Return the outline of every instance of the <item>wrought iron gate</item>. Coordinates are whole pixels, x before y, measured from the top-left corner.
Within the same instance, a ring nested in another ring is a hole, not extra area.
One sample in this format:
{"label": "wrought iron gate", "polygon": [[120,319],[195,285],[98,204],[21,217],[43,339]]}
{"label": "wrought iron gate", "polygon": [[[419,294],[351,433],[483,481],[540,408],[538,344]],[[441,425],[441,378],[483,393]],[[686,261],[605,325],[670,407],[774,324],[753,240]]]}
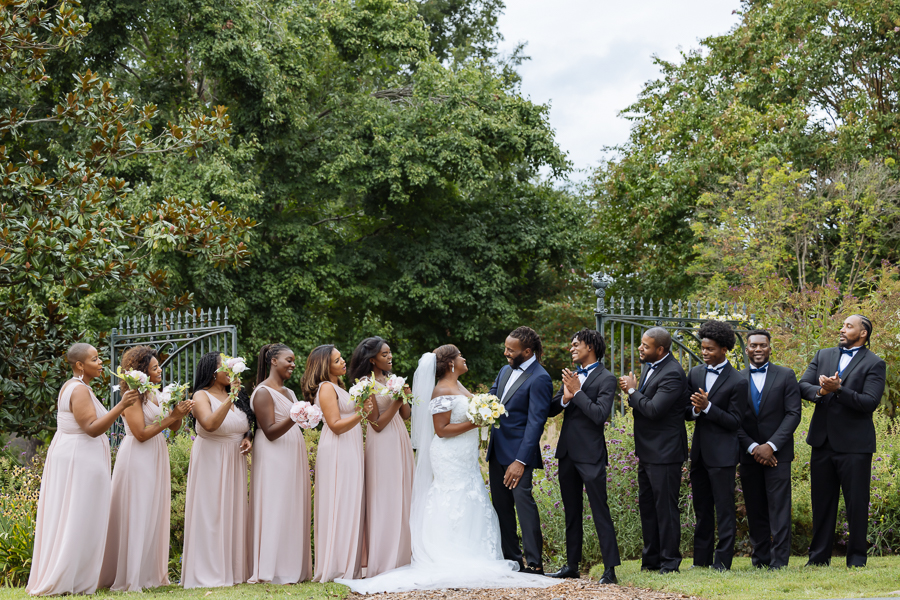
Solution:
{"label": "wrought iron gate", "polygon": [[[206,352],[221,352],[234,356],[237,352],[237,327],[228,323],[228,307],[222,308],[210,309],[187,310],[182,312],[134,317],[119,320],[119,326],[111,331],[109,345],[111,368],[114,372],[121,363],[122,354],[130,348],[141,345],[151,346],[157,350],[163,373],[162,385],[172,382],[184,383],[192,381],[197,360]],[[111,431],[111,439],[115,445],[121,439],[124,430],[120,418]],[[120,398],[119,392],[114,391],[115,381],[111,381],[110,406],[116,405]]]}
{"label": "wrought iron gate", "polygon": [[[682,365],[685,371],[703,362],[699,354],[700,342],[697,332],[701,324],[710,319],[724,320],[732,324],[737,335],[737,343],[734,351],[728,355],[735,368],[742,369],[747,363],[745,339],[748,330],[745,323],[752,322],[753,316],[748,314],[746,305],[734,303],[705,303],[688,301],[629,299],[612,297],[607,308],[605,296],[610,280],[601,274],[597,273],[592,276],[597,302],[595,312],[596,328],[603,336],[607,344],[605,366],[617,377],[640,370],[638,350],[643,332],[653,327],[660,326],[666,328],[671,334],[673,339],[672,354]],[[620,393],[619,404],[620,411],[624,413],[624,398]]]}

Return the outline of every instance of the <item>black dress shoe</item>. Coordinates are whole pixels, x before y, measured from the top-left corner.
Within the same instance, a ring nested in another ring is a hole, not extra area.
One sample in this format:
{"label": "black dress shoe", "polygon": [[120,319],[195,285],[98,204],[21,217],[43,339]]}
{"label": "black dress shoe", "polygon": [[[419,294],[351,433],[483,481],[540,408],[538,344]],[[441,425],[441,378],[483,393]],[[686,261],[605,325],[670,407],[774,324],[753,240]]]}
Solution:
{"label": "black dress shoe", "polygon": [[558,571],[554,573],[546,575],[549,577],[556,578],[580,578],[580,574],[578,570],[566,565]]}
{"label": "black dress shoe", "polygon": [[660,568],[659,573],[661,575],[665,575],[671,573],[679,573],[679,569],[678,568],[674,568],[674,569],[670,568],[662,567],[664,568]]}
{"label": "black dress shoe", "polygon": [[829,566],[828,563],[820,563],[814,562],[811,560],[804,565],[806,567],[822,567]]}
{"label": "black dress shoe", "polygon": [[615,574],[614,567],[610,567],[605,570],[599,582],[601,584],[618,584],[617,578]]}
{"label": "black dress shoe", "polygon": [[659,571],[661,567],[641,566],[641,571],[647,571],[652,572]]}
{"label": "black dress shoe", "polygon": [[729,570],[728,568],[721,564],[717,563],[711,566],[711,569],[718,572],[725,572]]}
{"label": "black dress shoe", "polygon": [[520,572],[531,574],[540,575],[544,575],[543,567],[539,566],[526,565]]}
{"label": "black dress shoe", "polygon": [[688,570],[709,568],[709,565],[702,565],[694,564],[688,568]]}

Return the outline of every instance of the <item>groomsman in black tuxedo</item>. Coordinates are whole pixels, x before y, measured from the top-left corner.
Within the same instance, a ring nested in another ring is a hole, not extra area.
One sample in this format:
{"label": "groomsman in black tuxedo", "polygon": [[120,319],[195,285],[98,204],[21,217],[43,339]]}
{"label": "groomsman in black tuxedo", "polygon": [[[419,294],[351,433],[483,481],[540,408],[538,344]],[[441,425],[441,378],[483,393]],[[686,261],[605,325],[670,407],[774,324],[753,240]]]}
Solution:
{"label": "groomsman in black tuxedo", "polygon": [[[730,570],[733,560],[736,529],[735,502],[735,484],[736,466],[739,461],[738,432],[741,421],[741,407],[745,404],[748,391],[748,383],[727,360],[727,352],[733,349],[736,340],[733,328],[725,322],[712,320],[702,324],[698,332],[701,343],[701,355],[705,364],[692,368],[688,376],[691,393],[691,405],[685,410],[685,419],[696,421],[690,452],[691,463],[690,472],[692,500],[696,518],[693,567],[710,567],[718,571]],[[714,542],[718,526],[718,545]]]}
{"label": "groomsman in black tuxedo", "polygon": [[771,337],[767,330],[752,330],[747,335],[747,353],[750,365],[740,373],[749,384],[749,393],[744,404],[742,422],[738,435],[741,454],[740,467],[740,478],[746,506],[752,550],[751,559],[755,567],[783,568],[788,565],[791,543],[791,463],[794,456],[793,435],[801,419],[801,401],[799,384],[792,369],[770,363]]}
{"label": "groomsman in black tuxedo", "polygon": [[621,564],[615,531],[607,501],[607,469],[608,459],[604,433],[605,422],[610,416],[616,391],[616,378],[600,362],[604,357],[606,346],[602,335],[594,330],[583,329],[574,335],[570,350],[573,362],[579,366],[575,372],[563,369],[563,384],[552,400],[550,417],[564,411],[564,419],[555,455],[559,462],[559,484],[565,515],[567,565],[549,577],[560,578],[580,578],[579,565],[582,558],[583,528],[583,489],[587,494],[601,549],[605,569],[600,584],[618,584],[614,568]]}
{"label": "groomsman in black tuxedo", "polygon": [[802,397],[816,404],[807,439],[813,450],[810,463],[813,533],[807,565],[829,565],[831,559],[840,491],[843,491],[849,528],[846,561],[848,567],[865,567],[867,559],[867,525],[872,455],[876,449],[876,438],[872,415],[880,403],[885,388],[886,366],[884,361],[868,349],[872,333],[872,321],[861,315],[852,315],[844,321],[840,334],[838,347],[819,350],[800,381]]}
{"label": "groomsman in black tuxedo", "polygon": [[628,402],[633,410],[636,453],[640,461],[638,471],[639,505],[644,545],[642,552],[642,570],[657,570],[662,574],[678,571],[682,558],[679,550],[681,529],[678,502],[683,464],[687,457],[687,438],[683,412],[690,402],[686,377],[680,364],[670,353],[672,338],[668,331],[661,327],[652,327],[643,334],[639,350],[640,360],[644,365],[639,383],[632,373],[619,379],[619,387],[628,394]]}

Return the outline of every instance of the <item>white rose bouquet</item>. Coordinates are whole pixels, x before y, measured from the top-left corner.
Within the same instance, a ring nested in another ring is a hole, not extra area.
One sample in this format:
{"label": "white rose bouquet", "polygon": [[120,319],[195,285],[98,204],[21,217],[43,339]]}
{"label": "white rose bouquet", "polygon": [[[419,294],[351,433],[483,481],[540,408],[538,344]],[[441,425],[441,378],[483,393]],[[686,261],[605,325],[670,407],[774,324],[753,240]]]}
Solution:
{"label": "white rose bouquet", "polygon": [[163,388],[157,395],[157,399],[160,407],[160,414],[156,420],[157,424],[161,424],[164,418],[170,414],[176,405],[185,399],[189,383],[184,384],[172,383]]}
{"label": "white rose bouquet", "polygon": [[352,401],[357,405],[359,414],[365,414],[364,405],[367,399],[372,395],[376,393],[377,383],[373,377],[365,376],[356,380],[353,386],[350,387],[349,392]]}
{"label": "white rose bouquet", "polygon": [[[248,369],[244,357],[230,357],[224,354],[220,354],[221,360],[221,365],[216,372],[225,372],[232,381],[240,379],[240,373]],[[229,400],[233,403],[239,391],[239,386],[231,386],[229,394]]]}
{"label": "white rose bouquet", "polygon": [[[147,374],[137,370],[123,371],[120,365],[114,373],[110,372],[110,374],[125,382],[129,389],[137,391],[142,394],[152,390],[158,390],[160,385],[151,383]],[[118,385],[114,389],[118,390]]]}
{"label": "white rose bouquet", "polygon": [[469,399],[468,408],[466,414],[469,421],[479,427],[492,426],[499,429],[499,417],[508,415],[505,407],[496,396],[489,394],[476,394]]}
{"label": "white rose bouquet", "polygon": [[298,424],[301,429],[311,429],[317,427],[322,420],[323,414],[320,408],[305,401],[298,401],[293,404],[290,413],[291,419]]}

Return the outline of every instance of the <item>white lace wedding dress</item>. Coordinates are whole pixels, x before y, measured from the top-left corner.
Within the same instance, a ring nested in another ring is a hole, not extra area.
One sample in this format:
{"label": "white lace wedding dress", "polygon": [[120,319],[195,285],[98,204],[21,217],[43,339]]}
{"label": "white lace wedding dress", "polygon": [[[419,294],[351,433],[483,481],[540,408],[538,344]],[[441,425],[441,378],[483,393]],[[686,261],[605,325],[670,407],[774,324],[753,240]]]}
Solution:
{"label": "white lace wedding dress", "polygon": [[[560,582],[542,576],[519,573],[516,563],[502,559],[498,518],[492,506],[479,467],[479,431],[475,429],[455,437],[441,438],[434,435],[431,415],[450,411],[452,424],[466,422],[467,397],[462,395],[435,397],[413,416],[414,440],[418,442],[417,464],[411,510],[412,563],[369,579],[355,580],[336,580],[358,593],[396,592],[429,589],[467,588],[548,587]],[[415,428],[425,429],[431,421],[431,439],[425,440],[415,434]],[[430,388],[434,387],[434,376],[432,371]]]}

